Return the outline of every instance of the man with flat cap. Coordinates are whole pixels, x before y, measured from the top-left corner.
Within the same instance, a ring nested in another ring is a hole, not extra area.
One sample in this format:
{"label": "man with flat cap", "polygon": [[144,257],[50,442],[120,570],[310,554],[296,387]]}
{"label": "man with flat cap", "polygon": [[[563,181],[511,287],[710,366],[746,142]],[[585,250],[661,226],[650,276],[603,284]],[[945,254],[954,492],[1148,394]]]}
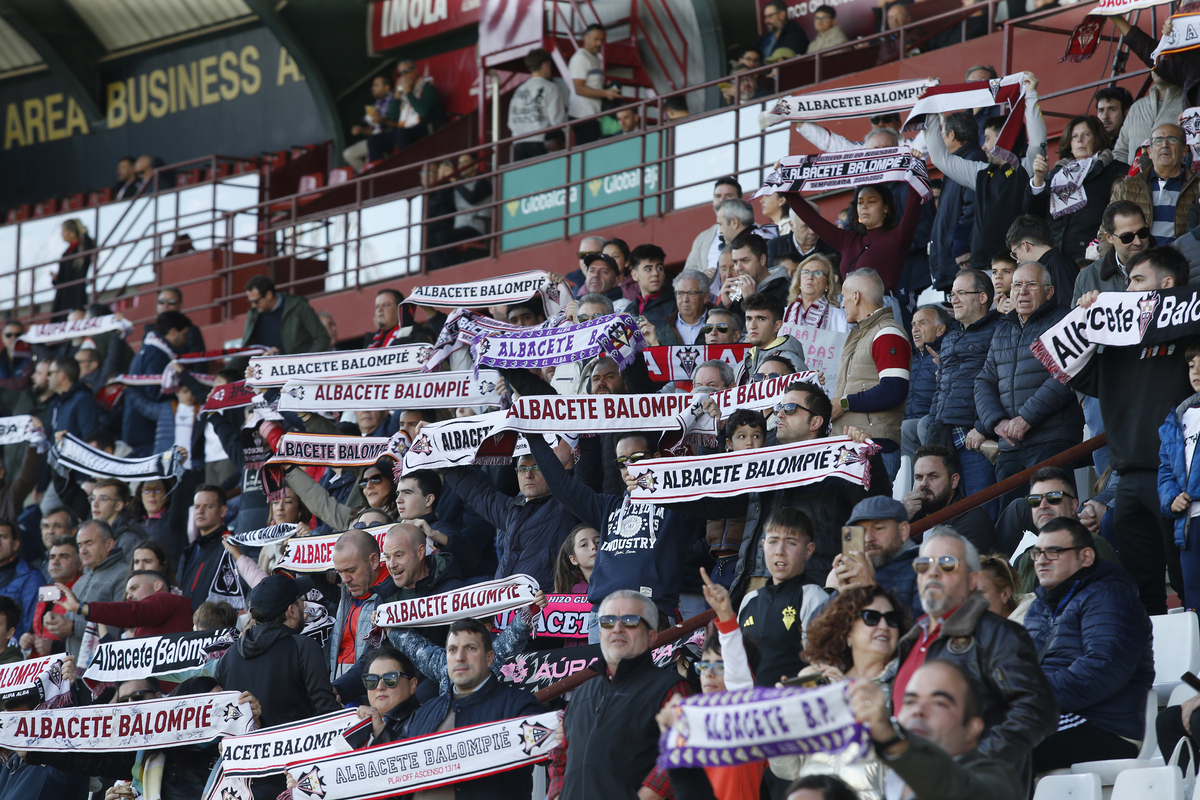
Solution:
{"label": "man with flat cap", "polygon": [[864,553],[838,554],[835,559],[825,587],[840,591],[861,586],[879,585],[889,590],[901,601],[908,604],[915,619],[924,614],[912,562],[918,552],[915,543],[909,540],[909,526],[907,509],[904,504],[890,497],[881,495],[869,497],[857,503],[845,525],[864,527]]}

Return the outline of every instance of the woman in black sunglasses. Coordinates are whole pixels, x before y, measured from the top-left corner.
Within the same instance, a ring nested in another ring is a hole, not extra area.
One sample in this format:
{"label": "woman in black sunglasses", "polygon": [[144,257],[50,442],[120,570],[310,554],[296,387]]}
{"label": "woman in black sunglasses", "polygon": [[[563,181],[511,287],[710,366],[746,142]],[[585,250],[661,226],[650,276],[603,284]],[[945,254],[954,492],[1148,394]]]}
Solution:
{"label": "woman in black sunglasses", "polygon": [[[891,684],[899,667],[898,641],[911,625],[904,607],[887,589],[877,586],[850,589],[840,593],[829,601],[810,623],[802,658],[811,665],[800,673],[800,678],[811,677],[814,682],[833,682],[851,678],[870,679],[890,695]],[[790,780],[812,774],[834,774],[855,789],[864,800],[882,798],[887,768],[877,755],[851,764],[845,757],[821,753],[802,757],[798,756],[771,759],[771,769],[778,777]]]}
{"label": "woman in black sunglasses", "polygon": [[367,654],[362,677],[363,685],[366,690],[369,705],[358,707],[359,719],[371,719],[372,725],[347,740],[355,748],[395,741],[401,738],[400,731],[420,703],[415,695],[418,679],[417,671],[409,660],[389,643],[385,643]]}
{"label": "woman in black sunglasses", "polygon": [[303,470],[294,467],[286,474],[286,485],[294,490],[301,503],[334,531],[343,531],[348,529],[354,516],[368,508],[379,509],[393,518],[395,505],[396,485],[393,475],[395,460],[389,456],[380,456],[375,463],[365,468],[357,484],[358,495],[352,491],[348,499],[351,503],[360,496],[364,502],[352,506],[339,502],[323,487]]}

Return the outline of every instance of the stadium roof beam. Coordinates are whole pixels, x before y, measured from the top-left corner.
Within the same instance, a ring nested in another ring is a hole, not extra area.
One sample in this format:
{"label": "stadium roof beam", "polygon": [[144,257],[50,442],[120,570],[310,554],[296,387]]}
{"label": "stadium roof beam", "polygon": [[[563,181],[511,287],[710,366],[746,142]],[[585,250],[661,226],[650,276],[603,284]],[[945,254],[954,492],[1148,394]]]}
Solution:
{"label": "stadium roof beam", "polygon": [[76,101],[91,125],[103,124],[105,114],[98,101],[100,91],[98,74],[92,66],[104,50],[92,32],[63,0],[0,0],[0,15],[42,59],[51,74]]}

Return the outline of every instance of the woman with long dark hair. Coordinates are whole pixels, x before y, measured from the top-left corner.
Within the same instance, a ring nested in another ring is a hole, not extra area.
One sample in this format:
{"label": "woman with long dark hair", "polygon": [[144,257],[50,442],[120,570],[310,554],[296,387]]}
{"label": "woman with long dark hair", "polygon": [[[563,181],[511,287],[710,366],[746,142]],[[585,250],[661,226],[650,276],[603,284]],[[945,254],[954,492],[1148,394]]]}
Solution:
{"label": "woman with long dark hair", "polygon": [[62,226],[62,238],[68,245],[64,252],[57,271],[51,273],[51,280],[56,289],[52,307],[53,321],[64,321],[69,311],[86,307],[88,303],[88,294],[86,280],[92,261],[92,255],[85,252],[95,248],[95,243],[89,235],[86,227],[78,218],[72,218],[65,221]]}

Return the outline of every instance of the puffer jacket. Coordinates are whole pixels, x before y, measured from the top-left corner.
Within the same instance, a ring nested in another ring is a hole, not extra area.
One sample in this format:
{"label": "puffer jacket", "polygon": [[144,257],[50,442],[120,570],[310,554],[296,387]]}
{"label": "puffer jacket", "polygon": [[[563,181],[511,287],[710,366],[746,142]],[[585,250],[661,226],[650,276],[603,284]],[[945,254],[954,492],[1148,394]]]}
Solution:
{"label": "puffer jacket", "polygon": [[1045,178],[1042,192],[1034,194],[1031,186],[1027,185],[1023,208],[1023,212],[1049,220],[1054,243],[1072,262],[1085,258],[1088,244],[1096,238],[1114,183],[1127,176],[1129,165],[1114,158],[1112,150],[1105,150],[1099,153],[1082,185],[1086,199],[1086,205],[1082,208],[1054,219],[1050,217],[1052,191],[1050,187],[1051,183],[1067,164],[1073,162],[1070,157],[1060,160]]}
{"label": "puffer jacket", "polygon": [[[942,623],[942,632],[928,647],[926,662],[937,659],[952,661],[973,677],[980,688],[985,732],[977,744],[980,753],[1009,763],[1027,782],[1031,777],[1031,751],[1038,743],[1057,730],[1059,707],[1051,686],[1041,668],[1033,642],[1024,628],[989,612],[989,603],[981,593],[975,593]],[[915,625],[900,641],[900,660],[902,665],[922,633],[922,625]]]}
{"label": "puffer jacket", "polygon": [[[952,180],[945,180],[930,239],[930,267],[934,288],[940,291],[949,291],[960,270],[955,257],[971,251],[971,236],[975,220],[975,191]],[[977,143],[973,142],[960,148],[954,155],[971,162],[986,163],[986,156]]]}
{"label": "puffer jacket", "polygon": [[[909,390],[904,419],[917,419],[929,413],[937,385],[936,378],[938,366],[927,349],[917,352],[914,346],[911,362]],[[944,342],[948,335],[949,331],[929,345],[933,351],[940,353]]]}
{"label": "puffer jacket", "polygon": [[1001,318],[999,312],[992,310],[983,317],[966,327],[949,331],[943,338],[939,354],[939,365],[937,369],[937,388],[928,413],[939,422],[948,426],[970,427],[976,425],[975,380],[982,369]]}
{"label": "puffer jacket", "polygon": [[1151,623],[1139,599],[1137,585],[1122,566],[1102,559],[1068,579],[1071,585],[1049,592],[1039,585],[1035,590],[1036,597],[1025,616],[1024,625],[1036,646],[1043,671],[1052,686],[1062,713],[1075,713],[1104,730],[1136,741],[1145,738],[1144,716],[1147,694],[1155,679]]}
{"label": "puffer jacket", "polygon": [[1200,403],[1200,393],[1192,395],[1169,413],[1159,430],[1160,442],[1160,465],[1158,471],[1158,491],[1161,511],[1165,517],[1173,522],[1175,543],[1181,549],[1186,546],[1186,534],[1189,520],[1187,509],[1180,513],[1173,512],[1170,507],[1175,498],[1184,491],[1192,498],[1200,498],[1200,449],[1194,451],[1191,465],[1185,465],[1186,450],[1182,419],[1184,412]]}
{"label": "puffer jacket", "polygon": [[[135,395],[155,405],[138,404],[127,400],[123,405],[122,440],[131,446],[138,455],[149,455],[155,443],[155,434],[158,423],[158,416],[148,417],[142,412],[149,410],[153,414],[157,409],[157,403],[163,400],[163,394],[159,386],[128,386],[125,390],[131,397]],[[173,350],[163,338],[156,334],[148,334],[148,339],[134,357],[130,365],[131,374],[157,375],[162,373],[174,357]]]}
{"label": "puffer jacket", "polygon": [[1023,326],[1015,310],[1005,315],[996,330],[982,370],[976,379],[974,392],[978,418],[975,428],[988,438],[997,438],[994,429],[999,422],[1020,415],[1031,427],[1023,440],[1013,445],[1001,439],[1000,450],[1017,450],[1025,446],[1057,440],[1079,443],[1082,439],[1083,415],[1073,391],[1052,376],[1030,349],[1043,333],[1067,314],[1067,309],[1052,298],[1032,313]]}

